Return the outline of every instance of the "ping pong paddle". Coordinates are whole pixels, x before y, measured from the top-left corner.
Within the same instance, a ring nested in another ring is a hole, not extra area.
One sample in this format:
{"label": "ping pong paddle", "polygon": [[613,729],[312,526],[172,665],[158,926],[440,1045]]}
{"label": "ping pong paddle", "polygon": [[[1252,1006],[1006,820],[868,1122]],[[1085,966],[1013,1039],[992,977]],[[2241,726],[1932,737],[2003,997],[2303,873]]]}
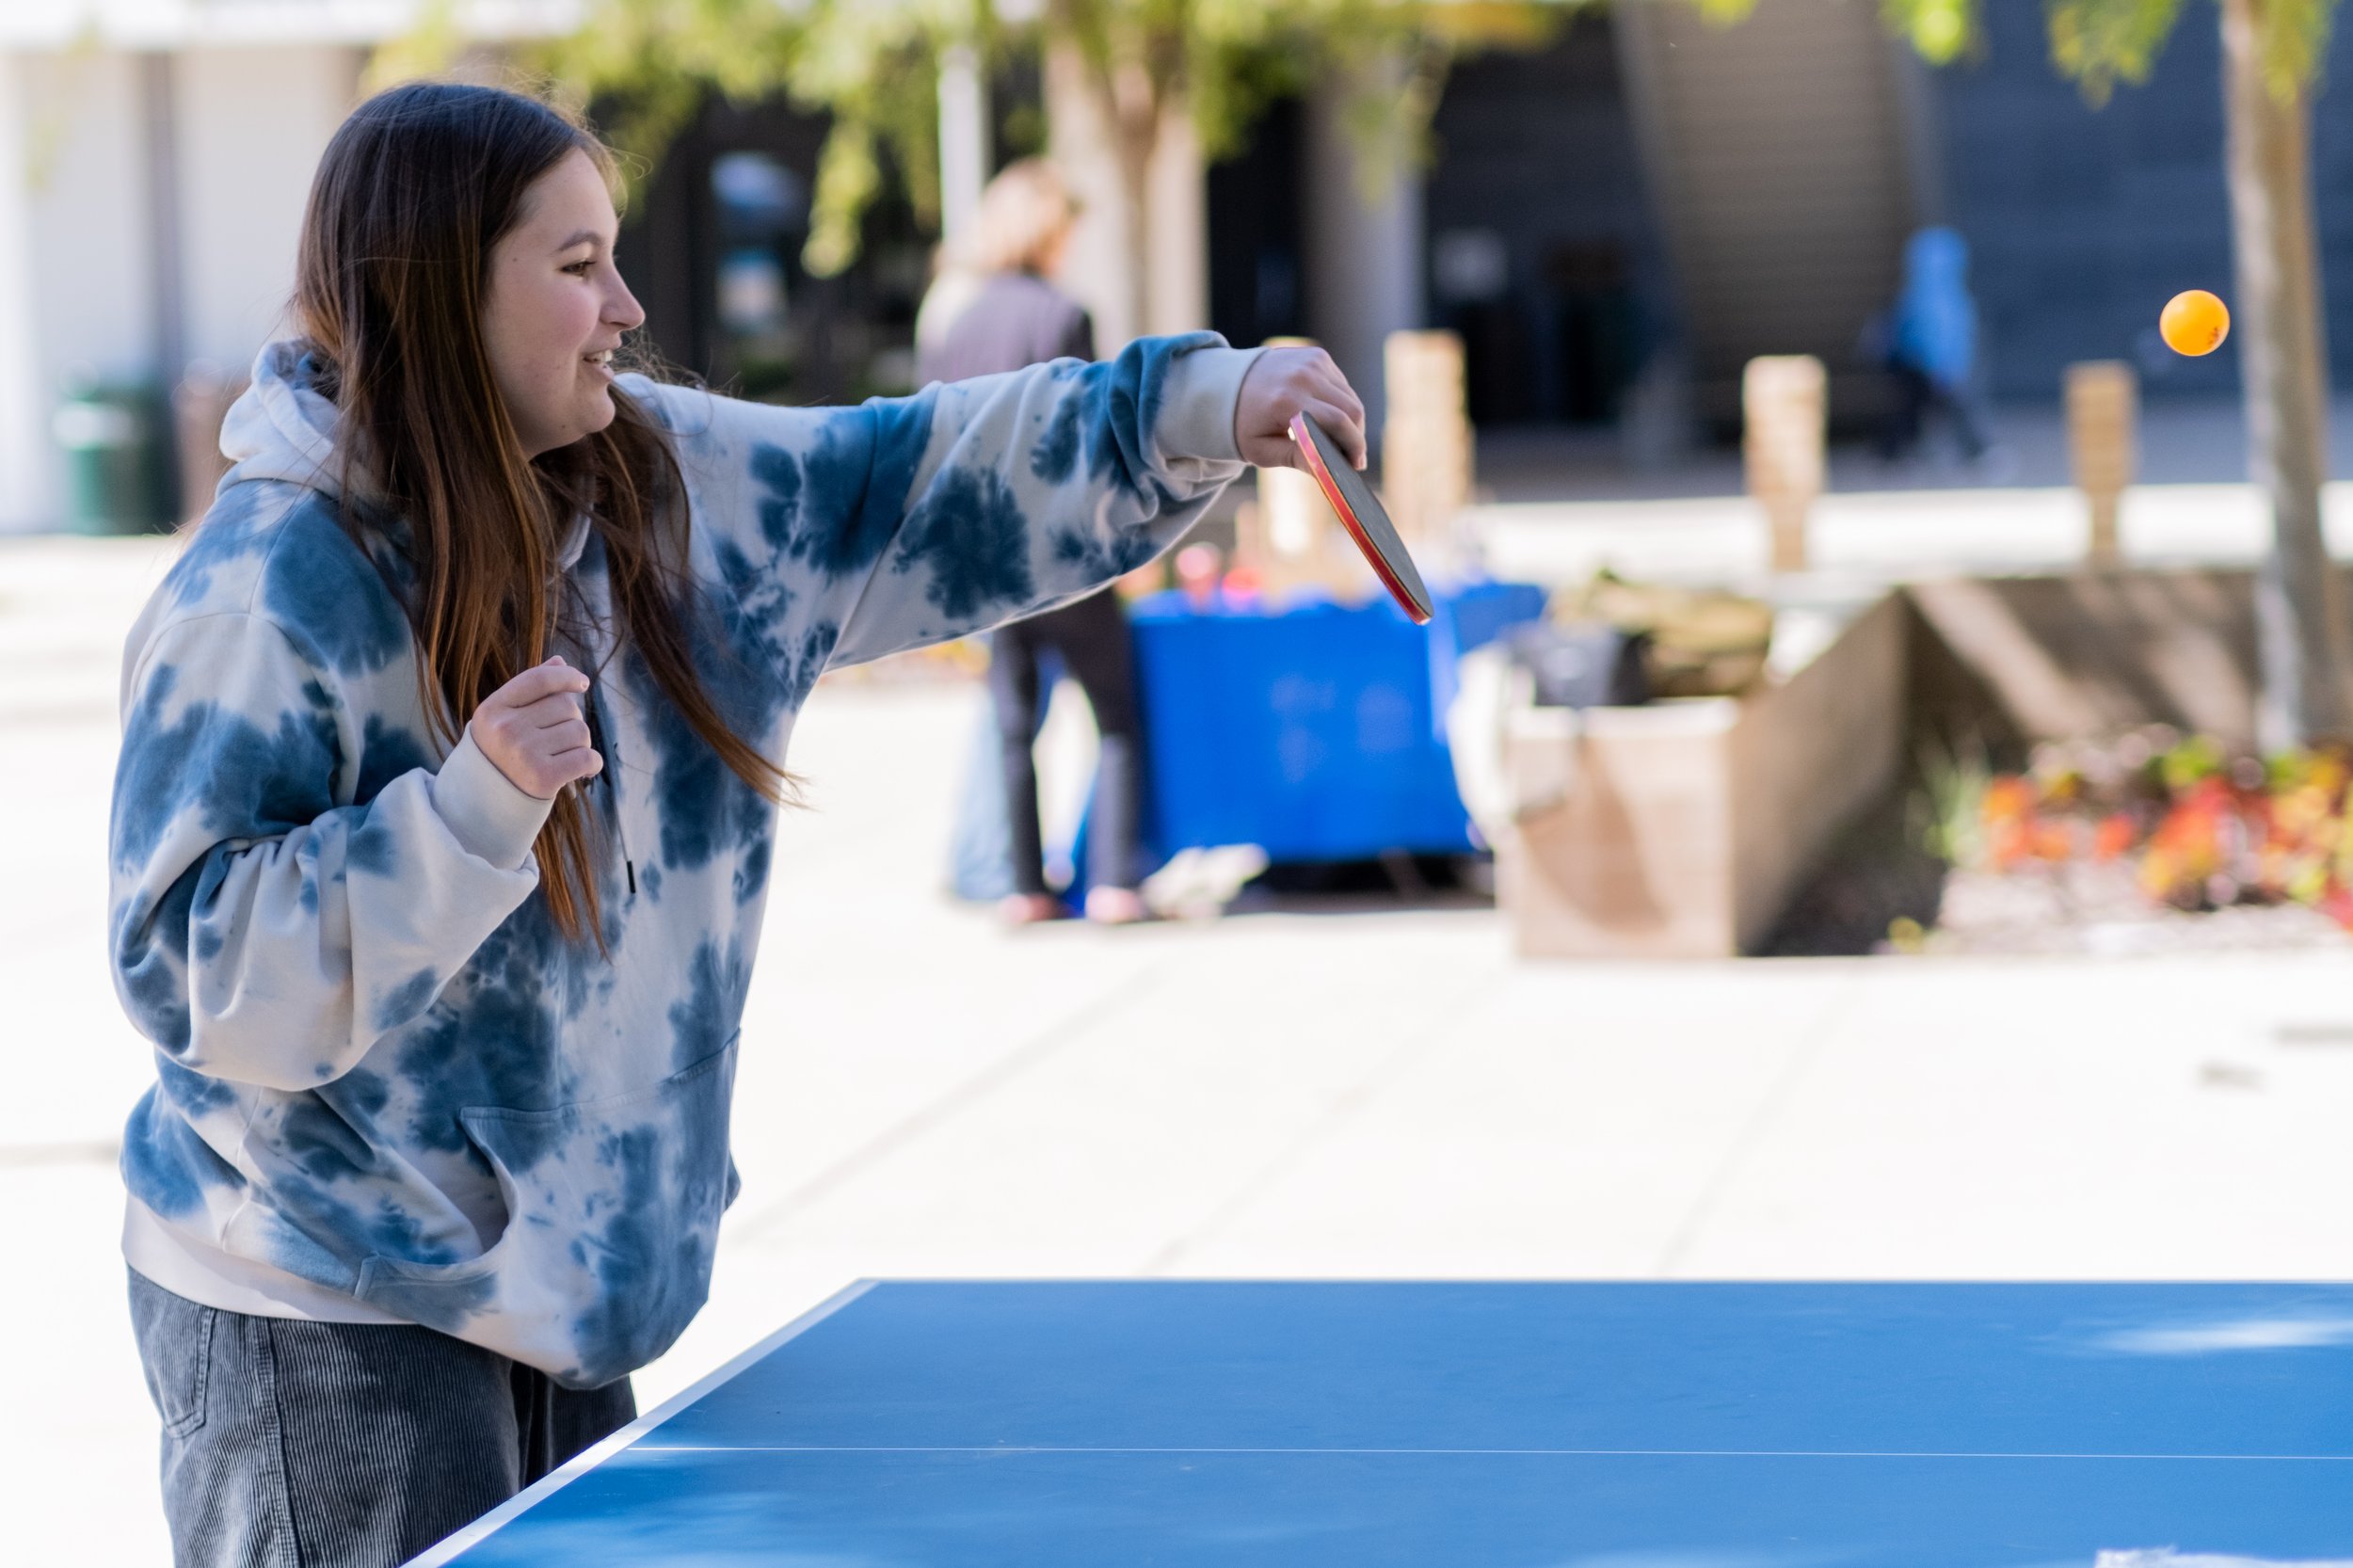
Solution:
{"label": "ping pong paddle", "polygon": [[1343,527],[1388,592],[1414,624],[1427,624],[1434,613],[1427,588],[1409,552],[1374,493],[1320,425],[1303,411],[1292,418],[1289,431],[1305,457],[1306,465]]}

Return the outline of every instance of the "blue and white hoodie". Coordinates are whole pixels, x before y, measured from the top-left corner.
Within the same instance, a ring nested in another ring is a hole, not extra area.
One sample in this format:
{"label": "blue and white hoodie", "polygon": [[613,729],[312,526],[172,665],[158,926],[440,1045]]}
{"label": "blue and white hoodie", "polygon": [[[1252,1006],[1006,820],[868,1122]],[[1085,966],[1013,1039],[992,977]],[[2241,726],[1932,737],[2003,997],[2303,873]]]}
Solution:
{"label": "blue and white hoodie", "polygon": [[[424,1324],[587,1387],[628,1374],[669,1346],[705,1300],[719,1217],[737,1190],[728,1131],[741,1013],[762,921],[776,810],[732,774],[662,698],[640,657],[602,631],[559,651],[597,676],[590,699],[608,766],[583,788],[611,852],[600,878],[607,957],[552,929],[530,849],[549,808],[512,785],[468,738],[445,752],[421,706],[414,639],[383,572],[337,523],[336,416],[299,344],[267,348],[223,433],[234,469],[127,640],[111,839],[110,946],[121,1001],[154,1048],[158,1080],[128,1122],[126,1257],[154,1283],[208,1304],[271,1315]],[[1166,549],[1239,472],[1234,407],[1252,356],[1207,334],[1139,342],[1103,364],[1065,360],[844,409],[784,409],[623,377],[673,435],[691,508],[691,568],[711,605],[696,648],[699,674],[738,733],[781,762],[796,712],[823,670],[974,631],[1083,594]],[[583,519],[572,526],[565,562],[593,622],[610,620],[602,547]]]}

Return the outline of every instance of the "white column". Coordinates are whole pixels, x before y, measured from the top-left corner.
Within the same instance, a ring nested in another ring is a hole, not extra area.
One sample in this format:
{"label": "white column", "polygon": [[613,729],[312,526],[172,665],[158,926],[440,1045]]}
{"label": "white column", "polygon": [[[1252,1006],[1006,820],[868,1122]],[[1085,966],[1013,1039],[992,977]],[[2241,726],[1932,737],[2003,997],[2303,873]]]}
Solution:
{"label": "white column", "polygon": [[356,50],[329,45],[190,49],[181,56],[179,77],[181,199],[187,355],[212,362],[232,376],[245,373],[263,343],[285,331],[302,217],[320,155],[357,100],[360,57]]}
{"label": "white column", "polygon": [[943,238],[952,244],[965,233],[975,215],[993,163],[986,87],[983,78],[977,52],[968,44],[958,44],[942,51],[938,80],[939,157]]}
{"label": "white column", "polygon": [[1159,335],[1204,329],[1209,322],[1206,169],[1189,107],[1176,104],[1165,111],[1147,184],[1152,254],[1148,298],[1148,330]]}
{"label": "white column", "polygon": [[32,197],[29,168],[30,109],[23,90],[24,56],[0,51],[0,531],[22,531],[52,522],[52,469],[47,434],[47,408],[40,395],[37,334],[39,301],[35,291],[31,234]]}
{"label": "white column", "polygon": [[84,369],[109,379],[152,376],[155,335],[151,257],[154,241],[146,181],[146,124],[137,100],[138,73],[135,56],[112,50],[21,56],[30,123],[41,133],[31,148],[33,261],[46,397],[54,397],[69,371]]}
{"label": "white column", "polygon": [[151,271],[153,239],[147,190],[145,134],[133,57],[120,51],[22,53],[13,56],[2,139],[10,142],[0,175],[0,449],[12,456],[0,479],[0,520],[29,527],[56,526],[63,520],[63,463],[50,437],[50,421],[67,381],[82,375],[126,381],[154,375],[154,292]]}
{"label": "white column", "polygon": [[[1424,324],[1423,212],[1420,170],[1402,142],[1383,143],[1349,122],[1348,109],[1356,83],[1336,81],[1318,84],[1307,102],[1305,266],[1309,333],[1327,349],[1364,400],[1376,439],[1385,412],[1382,388],[1385,344],[1389,331],[1420,328]],[[1402,65],[1392,59],[1375,68],[1383,80],[1394,82]]]}

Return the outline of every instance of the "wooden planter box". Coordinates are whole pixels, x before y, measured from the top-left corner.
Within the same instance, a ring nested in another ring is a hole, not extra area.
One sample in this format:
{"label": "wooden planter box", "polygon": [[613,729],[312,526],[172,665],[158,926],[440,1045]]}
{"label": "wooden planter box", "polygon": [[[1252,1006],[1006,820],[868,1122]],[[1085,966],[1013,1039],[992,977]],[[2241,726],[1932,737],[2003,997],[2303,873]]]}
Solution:
{"label": "wooden planter box", "polygon": [[1511,714],[1505,758],[1517,798],[1528,805],[1520,828],[1497,845],[1497,893],[1522,955],[1607,958],[1731,957],[1762,942],[1839,830],[1894,783],[1906,730],[1906,607],[1887,595],[1854,617],[1805,665],[1738,698],[1700,698],[1582,712],[1524,707]]}

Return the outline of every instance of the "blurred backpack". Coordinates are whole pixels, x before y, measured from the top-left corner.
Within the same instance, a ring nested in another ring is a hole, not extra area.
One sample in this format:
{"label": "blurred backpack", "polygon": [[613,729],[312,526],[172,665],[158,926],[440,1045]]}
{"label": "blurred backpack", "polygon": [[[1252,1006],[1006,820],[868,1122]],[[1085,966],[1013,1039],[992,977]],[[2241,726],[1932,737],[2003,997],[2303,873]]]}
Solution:
{"label": "blurred backpack", "polygon": [[1566,623],[1542,619],[1514,628],[1507,634],[1506,645],[1511,663],[1531,679],[1535,706],[1576,708],[1639,705],[1650,699],[1646,664],[1649,647],[1648,633],[1627,631],[1607,623]]}
{"label": "blurred backpack", "polygon": [[1463,656],[1458,664],[1458,688],[1445,720],[1457,788],[1472,824],[1474,842],[1490,848],[1531,814],[1558,806],[1575,780],[1567,773],[1536,791],[1532,800],[1514,783],[1506,753],[1515,710],[1546,709],[1550,727],[1580,728],[1583,709],[1637,705],[1649,701],[1645,635],[1605,624],[1565,625],[1542,619],[1513,628],[1490,644]]}
{"label": "blurred backpack", "polygon": [[1604,568],[1580,588],[1559,590],[1546,612],[1553,622],[1573,628],[1598,622],[1646,637],[1643,653],[1649,697],[1738,696],[1762,675],[1772,638],[1774,611],[1761,600],[1720,590],[1630,582]]}

